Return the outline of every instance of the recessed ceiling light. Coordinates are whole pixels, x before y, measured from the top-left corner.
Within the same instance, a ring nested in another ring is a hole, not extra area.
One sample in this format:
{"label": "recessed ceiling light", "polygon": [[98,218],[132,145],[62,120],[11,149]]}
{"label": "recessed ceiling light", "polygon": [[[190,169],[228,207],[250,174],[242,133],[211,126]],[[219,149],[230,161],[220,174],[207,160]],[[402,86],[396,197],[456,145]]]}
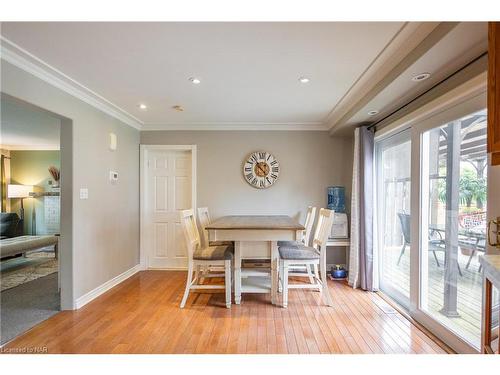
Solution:
{"label": "recessed ceiling light", "polygon": [[379,113],[379,111],[377,110],[372,110],[368,112],[368,114],[369,116],[373,116]]}
{"label": "recessed ceiling light", "polygon": [[432,75],[429,73],[421,73],[412,77],[412,81],[414,81],[418,82],[423,81],[429,78]]}
{"label": "recessed ceiling light", "polygon": [[184,110],[184,108],[182,106],[178,105],[174,105],[172,108],[177,111],[179,112],[183,112]]}
{"label": "recessed ceiling light", "polygon": [[201,80],[197,78],[193,77],[190,77],[189,80],[190,81],[194,84],[200,84],[201,82]]}
{"label": "recessed ceiling light", "polygon": [[299,80],[301,83],[309,83],[310,81],[310,79],[306,77],[300,77]]}
{"label": "recessed ceiling light", "polygon": [[138,106],[141,110],[145,110],[147,109],[147,105],[143,104],[143,103],[139,104]]}

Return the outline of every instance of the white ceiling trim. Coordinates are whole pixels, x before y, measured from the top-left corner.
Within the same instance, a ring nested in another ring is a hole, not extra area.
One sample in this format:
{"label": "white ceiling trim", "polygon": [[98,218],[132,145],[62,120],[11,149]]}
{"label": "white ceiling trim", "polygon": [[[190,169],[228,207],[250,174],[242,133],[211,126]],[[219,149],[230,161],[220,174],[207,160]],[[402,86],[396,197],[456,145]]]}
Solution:
{"label": "white ceiling trim", "polygon": [[1,59],[33,75],[59,89],[77,98],[111,116],[136,129],[141,130],[143,125],[142,121],[93,91],[27,51],[0,35],[1,44],[0,49]]}
{"label": "white ceiling trim", "polygon": [[213,123],[209,122],[205,123],[201,123],[172,124],[153,124],[145,123],[142,128],[143,131],[165,130],[176,131],[180,131],[184,130],[189,131],[236,131],[240,130],[249,131],[329,131],[328,127],[324,124],[320,122],[298,123],[277,123],[245,122],[237,123],[239,122],[225,123],[226,122]]}

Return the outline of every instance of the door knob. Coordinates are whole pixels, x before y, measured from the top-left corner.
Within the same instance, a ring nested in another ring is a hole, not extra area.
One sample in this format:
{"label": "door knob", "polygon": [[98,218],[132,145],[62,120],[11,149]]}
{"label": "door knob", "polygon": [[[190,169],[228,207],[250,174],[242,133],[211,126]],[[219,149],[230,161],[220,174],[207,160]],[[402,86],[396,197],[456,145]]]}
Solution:
{"label": "door knob", "polygon": [[[495,218],[497,219],[493,219],[488,222],[487,234],[488,240],[488,244],[491,246],[495,247],[500,248],[500,217]],[[492,233],[494,235],[494,239],[492,242]]]}

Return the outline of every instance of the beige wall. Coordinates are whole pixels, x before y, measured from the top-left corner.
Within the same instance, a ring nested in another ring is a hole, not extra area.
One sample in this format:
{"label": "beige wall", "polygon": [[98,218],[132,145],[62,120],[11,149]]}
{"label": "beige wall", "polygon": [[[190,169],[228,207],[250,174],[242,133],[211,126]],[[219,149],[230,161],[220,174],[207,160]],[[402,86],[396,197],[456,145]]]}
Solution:
{"label": "beige wall", "polygon": [[[2,92],[70,119],[62,121],[61,136],[61,169],[72,165],[72,170],[62,176],[62,186],[72,186],[72,201],[65,205],[69,211],[73,211],[72,243],[73,254],[68,254],[69,248],[61,248],[61,263],[70,262],[74,268],[72,295],[76,299],[139,263],[139,131],[130,127],[74,97],[23,71],[2,60],[1,87]],[[112,153],[108,148],[109,132],[117,133],[118,140],[118,150]],[[110,184],[108,179],[110,170],[119,172],[119,182],[115,185]],[[79,191],[80,187],[87,187],[89,191],[89,200],[79,200]],[[62,273],[63,303],[65,294],[68,296],[66,275]],[[65,155],[72,148],[72,160],[65,160]],[[70,308],[66,302],[62,308]],[[66,198],[62,196],[63,207]]]}
{"label": "beige wall", "polygon": [[[353,149],[352,138],[331,138],[327,132],[313,131],[142,131],[141,135],[141,144],[193,144],[197,145],[197,206],[208,206],[213,217],[231,214],[285,214],[297,217],[303,222],[306,206],[311,205],[326,207],[326,187],[333,185],[341,185],[346,187],[347,197],[346,205],[349,210],[352,169]],[[273,153],[280,162],[281,170],[279,180],[270,188],[262,190],[251,187],[244,179],[242,172],[242,163],[249,152],[263,150]],[[333,250],[328,263],[345,263],[343,252]]]}

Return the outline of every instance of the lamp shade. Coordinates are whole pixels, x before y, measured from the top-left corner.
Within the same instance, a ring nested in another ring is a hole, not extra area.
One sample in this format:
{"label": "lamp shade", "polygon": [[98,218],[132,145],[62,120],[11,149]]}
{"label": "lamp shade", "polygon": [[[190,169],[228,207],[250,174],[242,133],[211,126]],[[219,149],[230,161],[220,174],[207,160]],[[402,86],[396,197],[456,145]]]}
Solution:
{"label": "lamp shade", "polygon": [[33,191],[33,186],[31,185],[23,185],[9,184],[7,188],[7,198],[27,198],[31,195],[28,194]]}

